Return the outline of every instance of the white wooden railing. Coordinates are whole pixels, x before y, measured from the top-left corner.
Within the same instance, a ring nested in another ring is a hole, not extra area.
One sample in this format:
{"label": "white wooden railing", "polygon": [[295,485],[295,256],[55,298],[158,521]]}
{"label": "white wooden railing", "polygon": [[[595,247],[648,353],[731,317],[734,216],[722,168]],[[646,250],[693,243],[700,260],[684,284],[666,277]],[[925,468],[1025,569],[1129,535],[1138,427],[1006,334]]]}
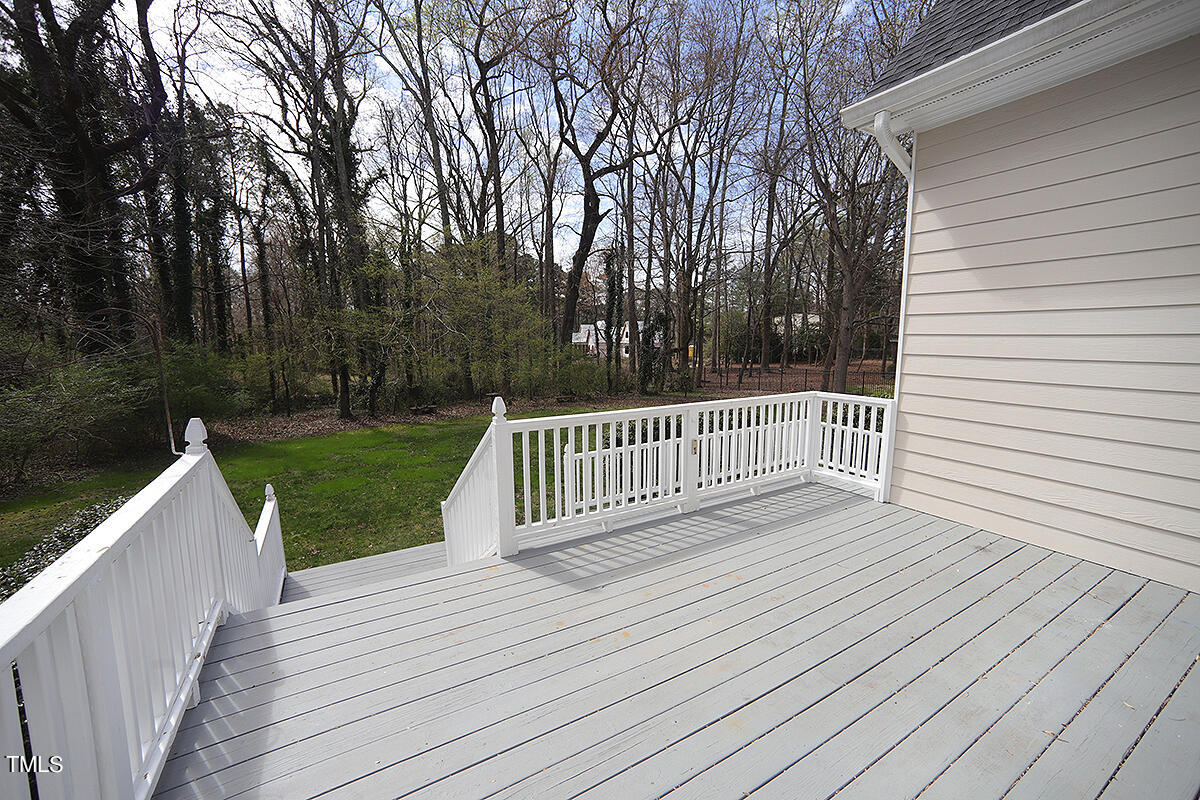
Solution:
{"label": "white wooden railing", "polygon": [[285,571],[278,507],[271,485],[255,531],[250,530],[206,445],[207,432],[195,418],[187,425],[185,454],[72,549],[0,606],[0,758],[0,798],[30,798],[32,771],[39,800],[59,798],[143,799],[151,795],[184,711],[198,700],[197,678],[215,630],[226,615],[278,603]]}
{"label": "white wooden railing", "polygon": [[449,563],[455,564],[496,554],[516,554],[522,538],[550,530],[563,531],[595,525],[606,527],[640,509],[673,507],[686,512],[731,493],[778,481],[832,478],[870,489],[879,502],[888,498],[895,401],[816,392],[806,392],[708,402],[508,421],[503,400],[494,401],[492,423],[442,508]]}
{"label": "white wooden railing", "polygon": [[[455,531],[455,536],[446,535],[447,555],[450,564],[463,563],[497,553],[496,525],[498,501],[498,486],[496,481],[495,420],[485,433],[445,501],[441,505],[444,531]],[[504,404],[499,397],[494,403]]]}

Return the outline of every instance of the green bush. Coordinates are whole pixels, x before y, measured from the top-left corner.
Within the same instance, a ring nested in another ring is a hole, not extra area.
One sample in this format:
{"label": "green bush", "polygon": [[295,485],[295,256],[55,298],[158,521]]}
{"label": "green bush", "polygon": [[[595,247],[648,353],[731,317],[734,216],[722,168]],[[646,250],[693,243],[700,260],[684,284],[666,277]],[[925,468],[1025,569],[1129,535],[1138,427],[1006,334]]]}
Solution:
{"label": "green bush", "polygon": [[[138,351],[71,357],[30,335],[8,328],[0,329],[0,485],[21,481],[31,462],[69,456],[96,458],[124,455],[164,442],[164,420],[158,362],[153,352]],[[244,375],[235,374],[239,361],[198,346],[169,347],[163,358],[163,376],[178,435],[189,417],[222,418],[241,415],[265,408],[265,376],[259,384],[255,372],[266,372],[256,363],[241,362]]]}
{"label": "green bush", "polygon": [[0,332],[0,359],[3,363],[3,381],[0,385],[0,484],[19,480],[32,456],[43,457],[52,452],[86,452],[120,445],[130,436],[147,428],[147,404],[154,395],[155,386],[141,360],[109,356],[63,360],[56,350],[10,331]]}
{"label": "green bush", "polygon": [[[266,377],[265,360],[262,365],[261,386],[256,386],[254,382],[239,380],[234,372],[239,362],[233,358],[219,354],[203,346],[176,345],[164,355],[164,376],[173,416],[183,417],[221,418],[245,414],[264,408],[266,395]],[[247,360],[242,358],[240,364],[248,374]],[[256,402],[255,395],[260,392],[261,402]]]}
{"label": "green bush", "polygon": [[606,392],[606,377],[603,363],[575,351],[565,351],[558,369],[555,384],[559,395],[564,395],[587,398],[598,397]]}

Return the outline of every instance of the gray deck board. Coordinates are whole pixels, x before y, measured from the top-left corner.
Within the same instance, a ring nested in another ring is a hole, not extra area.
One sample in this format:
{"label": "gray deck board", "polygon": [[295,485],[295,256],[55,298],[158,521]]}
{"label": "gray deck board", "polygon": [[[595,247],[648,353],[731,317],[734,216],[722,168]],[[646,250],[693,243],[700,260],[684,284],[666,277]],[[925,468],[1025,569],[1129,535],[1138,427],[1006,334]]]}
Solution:
{"label": "gray deck board", "polygon": [[338,592],[375,583],[397,580],[447,566],[447,555],[444,541],[298,571],[288,574],[284,581],[281,602],[286,603]]}
{"label": "gray deck board", "polygon": [[[1004,545],[992,551],[997,558],[977,563],[975,574],[958,572],[959,582],[911,611],[900,605],[895,611],[906,612],[892,620],[877,612],[875,619],[863,616],[842,628],[856,642],[827,658],[794,670],[782,669],[765,676],[752,675],[743,685],[730,685],[730,701],[742,700],[725,704],[695,703],[688,727],[656,724],[657,737],[650,737],[646,752],[634,767],[613,773],[613,779],[595,787],[594,796],[656,796],[659,790],[673,788],[713,765],[724,764],[716,771],[738,770],[738,761],[724,761],[752,742],[829,697],[858,677],[877,675],[917,674],[952,652],[954,648],[1028,598],[1030,592],[1047,584],[1073,566],[1071,561],[1031,547],[1020,548]],[[753,770],[753,759],[743,759],[743,765]],[[885,692],[886,683],[878,683],[875,691]],[[597,770],[591,769],[586,779],[593,780]]]}
{"label": "gray deck board", "polygon": [[[211,697],[206,713],[186,722],[192,727],[208,721],[230,708],[240,716],[264,699],[293,711],[320,705],[335,682],[352,678],[359,693],[394,684],[395,679],[378,671],[403,665],[408,680],[434,671],[446,687],[450,680],[491,673],[491,660],[513,650],[521,655],[508,666],[538,658],[563,647],[561,633],[573,634],[569,642],[577,649],[591,644],[594,639],[619,632],[638,619],[654,619],[672,610],[688,609],[688,613],[698,613],[697,600],[705,600],[711,605],[725,602],[724,590],[714,590],[714,583],[738,584],[725,577],[731,563],[710,554],[692,559],[691,568],[681,574],[660,569],[648,574],[614,580],[585,594],[571,593],[566,601],[549,596],[551,587],[520,598],[527,612],[516,622],[510,610],[485,608],[463,611],[453,640],[439,635],[441,628],[430,628],[436,641],[417,650],[394,634],[384,638],[379,649],[362,644],[365,654],[335,661],[325,669],[310,669],[294,674],[284,670],[255,676],[254,681],[238,680],[251,688]],[[837,547],[845,541],[857,536],[859,548],[878,548],[887,544],[887,531],[875,535],[862,512],[845,518],[839,513],[829,519],[823,552],[812,552],[805,561],[809,571],[849,556]],[[755,560],[745,565],[777,570],[801,558],[791,550],[805,546],[784,537],[772,548],[752,542],[742,549]],[[330,654],[320,649],[311,654],[313,664],[326,664]],[[904,514],[887,514],[900,520],[896,526],[912,520]],[[282,712],[277,707],[269,712],[277,717]],[[364,671],[378,673],[359,679]],[[866,513],[882,518],[876,509]],[[637,591],[636,602],[626,599]],[[727,557],[737,558],[736,547]],[[242,724],[240,719],[226,725]]]}
{"label": "gray deck board", "polygon": [[[421,738],[393,737],[402,753],[410,741],[436,745],[428,753],[462,738],[466,748],[454,747],[436,760],[415,758],[397,759],[385,769],[367,777],[354,789],[375,792],[428,790],[433,797],[455,793],[439,785],[438,765],[448,762],[465,770],[479,757],[471,743],[491,741],[495,737],[512,745],[548,746],[556,754],[601,730],[637,724],[682,702],[704,696],[716,680],[752,669],[773,658],[782,658],[777,642],[835,629],[853,610],[835,601],[855,594],[862,605],[870,603],[875,593],[862,591],[875,584],[877,593],[888,591],[874,582],[882,571],[861,571],[848,580],[843,598],[829,595],[833,584],[818,584],[787,601],[712,613],[653,639],[625,646],[617,636],[613,638],[619,648],[593,661],[570,668],[575,677],[564,671],[536,696],[547,701],[530,710],[521,694],[503,696],[503,707],[511,714],[494,725],[483,726],[464,712],[461,718],[426,726]],[[932,538],[926,552],[912,555],[919,559],[954,543]],[[527,759],[506,759],[509,765],[529,771]],[[477,786],[489,780],[480,774],[470,782]],[[489,710],[497,706],[495,697],[489,701]],[[479,772],[497,773],[495,766]],[[746,611],[755,616],[741,620]],[[947,553],[947,561],[958,553]]]}
{"label": "gray deck board", "polygon": [[1199,597],[1097,565],[822,485],[807,484],[587,537],[525,549],[518,557],[406,572],[380,556],[309,571],[306,594],[278,607],[232,618],[218,632],[201,676],[201,703],[187,712],[157,790],[157,797],[624,797],[768,797],[993,796],[1054,791],[1060,796],[1136,796],[1148,780],[1160,787],[1154,798],[1195,797],[1200,637]]}
{"label": "gray deck board", "polygon": [[976,789],[989,796],[998,796],[1008,790],[1060,732],[1063,724],[1087,703],[1095,688],[1107,683],[1175,605],[1181,592],[1159,584],[1149,584],[1108,622],[1058,664],[1053,671],[1007,709],[1001,718],[980,736],[958,742],[962,751],[948,767],[931,782],[923,797],[930,800],[959,798]]}
{"label": "gray deck board", "polygon": [[1200,667],[1199,655],[1179,685],[1170,695],[1158,712],[1154,721],[1101,796],[1107,800],[1139,800],[1146,797],[1182,797],[1200,787]]}
{"label": "gray deck board", "polygon": [[1116,674],[1065,727],[1009,792],[1015,798],[1038,797],[1095,796],[1103,789],[1151,722],[1163,698],[1173,689],[1200,652],[1200,596],[1189,595],[1133,654]]}

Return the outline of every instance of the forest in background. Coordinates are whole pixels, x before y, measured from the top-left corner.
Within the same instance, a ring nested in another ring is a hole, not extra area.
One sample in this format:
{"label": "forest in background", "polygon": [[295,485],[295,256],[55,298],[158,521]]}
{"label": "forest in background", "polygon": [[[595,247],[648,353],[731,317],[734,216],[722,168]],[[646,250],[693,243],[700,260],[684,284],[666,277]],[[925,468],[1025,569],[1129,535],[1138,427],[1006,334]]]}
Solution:
{"label": "forest in background", "polygon": [[[837,111],[863,96],[929,4],[926,0],[273,0],[5,0],[0,15],[0,483],[18,481],[32,458],[130,451],[162,437],[162,385],[179,416],[228,417],[328,405],[344,418],[497,393],[525,396],[692,390],[717,369],[737,381],[772,364],[820,363],[823,388],[844,391],[851,359],[887,357],[896,332],[907,184],[868,136],[842,128]],[[572,332],[600,321],[609,338],[601,358],[571,346]],[[631,342],[625,357],[616,337],[627,325]]]}

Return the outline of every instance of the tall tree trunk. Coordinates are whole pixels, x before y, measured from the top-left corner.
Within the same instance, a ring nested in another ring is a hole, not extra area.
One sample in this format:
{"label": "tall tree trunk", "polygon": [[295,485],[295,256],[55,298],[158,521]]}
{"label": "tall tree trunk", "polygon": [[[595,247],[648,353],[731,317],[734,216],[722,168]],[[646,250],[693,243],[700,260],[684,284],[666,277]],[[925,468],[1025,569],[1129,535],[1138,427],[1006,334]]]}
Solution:
{"label": "tall tree trunk", "polygon": [[[271,302],[271,281],[269,271],[268,255],[266,246],[264,226],[265,220],[261,219],[251,224],[251,232],[255,249],[255,263],[260,293],[264,348],[268,359],[268,381],[270,410],[274,413],[277,403],[277,382],[273,336],[273,308]],[[264,189],[264,202],[268,192]]]}
{"label": "tall tree trunk", "polygon": [[834,366],[832,391],[842,393],[846,391],[848,368],[851,351],[853,326],[856,303],[856,292],[855,281],[848,267],[843,266],[842,289],[838,319],[836,346],[836,357]]}
{"label": "tall tree trunk", "polygon": [[192,313],[194,298],[191,192],[186,149],[187,125],[185,108],[187,101],[185,85],[181,79],[177,95],[177,113],[169,128],[170,152],[168,174],[171,191],[172,240],[173,246],[171,264],[174,303],[171,312],[171,323],[175,334],[181,341],[189,343],[195,340],[195,329]]}
{"label": "tall tree trunk", "polygon": [[548,168],[544,184],[543,237],[542,270],[543,274],[542,289],[542,313],[553,322],[554,316],[557,268],[555,264],[553,186],[557,177],[555,164],[551,164]]}
{"label": "tall tree trunk", "polygon": [[[635,190],[634,177],[634,125],[631,119],[627,140],[626,154],[630,162],[627,168],[625,185],[624,222],[625,226],[624,237],[625,241],[624,256],[627,283],[626,312],[629,328],[629,366],[630,374],[636,376],[638,372],[638,362],[640,335],[636,304],[637,292],[635,278],[635,230],[634,207]],[[648,302],[649,298],[645,297],[643,302]]]}
{"label": "tall tree trunk", "polygon": [[239,250],[239,259],[247,334],[247,349],[253,349],[253,324],[246,258],[245,238],[243,222],[243,208],[238,196],[238,188],[236,166],[232,138],[229,143],[230,153],[231,195],[236,224]]}
{"label": "tall tree trunk", "polygon": [[559,344],[565,347],[570,345],[571,335],[575,331],[581,280],[599,226],[607,212],[600,213],[600,197],[590,170],[584,169],[584,185],[582,217],[579,243],[572,260],[572,267],[567,276],[565,291],[563,313],[559,333]]}

